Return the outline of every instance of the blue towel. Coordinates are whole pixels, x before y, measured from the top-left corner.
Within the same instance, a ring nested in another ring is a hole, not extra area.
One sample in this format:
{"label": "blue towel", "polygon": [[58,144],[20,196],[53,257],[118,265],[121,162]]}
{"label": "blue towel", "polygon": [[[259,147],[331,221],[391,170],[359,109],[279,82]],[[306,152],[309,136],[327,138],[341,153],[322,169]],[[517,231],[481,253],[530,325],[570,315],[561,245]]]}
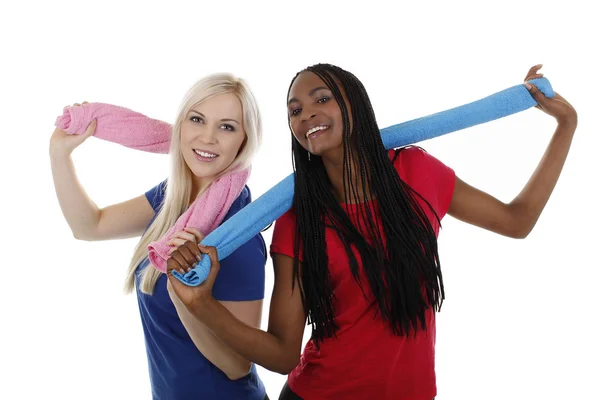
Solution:
{"label": "blue towel", "polygon": [[[381,130],[382,140],[387,150],[419,142],[517,113],[538,105],[524,85],[520,84],[474,102],[431,115],[392,126]],[[294,174],[290,175],[269,190],[208,235],[202,242],[205,246],[216,246],[220,260],[226,257],[291,208],[294,194]],[[188,286],[198,286],[206,279],[211,265],[209,257],[204,254],[201,261],[190,271],[185,274],[173,271],[173,275]],[[553,97],[554,93],[549,81],[545,78],[531,80],[547,97]]]}

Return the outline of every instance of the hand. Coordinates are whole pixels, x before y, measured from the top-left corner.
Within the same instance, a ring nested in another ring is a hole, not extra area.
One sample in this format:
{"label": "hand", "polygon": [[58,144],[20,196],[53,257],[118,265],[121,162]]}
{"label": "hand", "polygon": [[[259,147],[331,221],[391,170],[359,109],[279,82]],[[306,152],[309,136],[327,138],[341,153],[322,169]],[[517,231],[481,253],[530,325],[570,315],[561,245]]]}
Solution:
{"label": "hand", "polygon": [[[201,317],[204,308],[204,304],[214,299],[212,295],[212,291],[216,277],[220,268],[217,251],[215,247],[208,247],[188,241],[183,246],[179,246],[171,255],[167,262],[167,274],[171,287],[177,296],[188,309],[193,310],[196,317]],[[211,262],[211,267],[206,280],[200,285],[195,287],[187,286],[173,276],[174,269],[181,273],[196,265],[202,254],[207,254]]]}
{"label": "hand", "polygon": [[[84,141],[95,133],[96,125],[96,120],[93,120],[88,126],[84,133],[80,135],[67,133],[63,130],[57,127],[52,134],[50,141],[50,153],[53,154],[70,155],[74,149],[81,145]],[[71,107],[79,107],[81,104],[76,103]],[[85,100],[82,104],[88,104]]]}
{"label": "hand", "polygon": [[204,239],[204,235],[197,229],[192,227],[185,227],[183,231],[176,232],[167,242],[166,244],[173,247],[168,252],[169,256],[173,252],[180,246],[189,241],[197,245]]}
{"label": "hand", "polygon": [[559,124],[575,126],[577,125],[577,114],[572,105],[556,92],[554,98],[547,98],[535,85],[528,82],[530,80],[543,77],[543,74],[538,73],[539,69],[543,66],[539,64],[529,70],[525,79],[525,86],[538,104],[536,107],[555,118]]}

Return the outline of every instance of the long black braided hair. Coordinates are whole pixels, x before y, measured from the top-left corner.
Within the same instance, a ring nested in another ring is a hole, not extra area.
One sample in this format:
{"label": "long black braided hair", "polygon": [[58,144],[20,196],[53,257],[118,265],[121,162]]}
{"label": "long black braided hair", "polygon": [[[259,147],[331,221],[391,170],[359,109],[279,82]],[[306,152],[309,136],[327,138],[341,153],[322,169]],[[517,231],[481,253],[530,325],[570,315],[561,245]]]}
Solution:
{"label": "long black braided hair", "polygon": [[[354,245],[362,261],[364,273],[378,306],[382,319],[388,322],[394,334],[408,336],[411,331],[416,333],[419,328],[426,329],[425,310],[430,307],[438,311],[445,296],[435,233],[417,198],[424,199],[401,180],[390,159],[382,141],[370,100],[363,85],[353,74],[331,64],[317,64],[299,72],[290,84],[288,95],[295,80],[302,72],[309,71],[319,76],[332,92],[341,110],[343,121],[343,140],[344,156],[343,177],[345,202],[351,207],[360,203],[360,199],[376,199],[377,205],[366,201],[363,207],[355,207],[359,211],[353,222],[335,197],[321,157],[309,154],[292,135],[292,146],[295,180],[295,192],[293,202],[296,218],[294,278],[298,280],[303,304],[312,328],[312,338],[318,347],[324,338],[334,336],[337,328],[334,316],[334,297],[326,252],[325,225],[333,229],[344,245],[353,277],[365,294],[359,275],[359,264],[350,247]],[[351,109],[353,125],[351,130],[348,109],[335,79],[339,80],[345,92]],[[387,241],[385,246],[376,222],[374,206],[379,208],[383,233]],[[299,252],[303,248],[303,269],[299,269]],[[360,185],[355,184],[356,177],[360,177]]]}

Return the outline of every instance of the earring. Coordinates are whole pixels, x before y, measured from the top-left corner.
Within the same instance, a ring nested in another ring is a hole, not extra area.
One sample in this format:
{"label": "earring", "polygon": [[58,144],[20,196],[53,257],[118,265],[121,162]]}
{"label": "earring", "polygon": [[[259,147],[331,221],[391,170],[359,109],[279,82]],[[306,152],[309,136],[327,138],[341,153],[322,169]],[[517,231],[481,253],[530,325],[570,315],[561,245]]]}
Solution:
{"label": "earring", "polygon": [[308,160],[311,161],[311,154],[312,153],[308,152]]}

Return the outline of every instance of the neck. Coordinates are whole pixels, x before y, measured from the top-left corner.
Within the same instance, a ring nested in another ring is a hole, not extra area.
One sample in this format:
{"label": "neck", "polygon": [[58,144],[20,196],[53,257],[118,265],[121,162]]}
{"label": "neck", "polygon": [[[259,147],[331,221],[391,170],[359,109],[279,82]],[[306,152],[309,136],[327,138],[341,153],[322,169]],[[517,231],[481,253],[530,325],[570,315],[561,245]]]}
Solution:
{"label": "neck", "polygon": [[208,185],[209,185],[212,180],[212,178],[202,177],[193,176],[192,183],[192,189],[190,195],[190,204],[193,203],[198,196],[202,189],[203,189]]}
{"label": "neck", "polygon": [[322,155],[322,160],[333,190],[335,196],[338,202],[343,203],[347,202],[351,203],[355,201],[361,203],[369,200],[369,187],[367,182],[366,188],[367,193],[364,193],[362,189],[362,180],[359,173],[359,166],[357,160],[351,160],[353,169],[350,172],[349,182],[351,182],[357,190],[358,199],[345,199],[343,174],[344,164],[344,158],[343,149],[333,154]]}

